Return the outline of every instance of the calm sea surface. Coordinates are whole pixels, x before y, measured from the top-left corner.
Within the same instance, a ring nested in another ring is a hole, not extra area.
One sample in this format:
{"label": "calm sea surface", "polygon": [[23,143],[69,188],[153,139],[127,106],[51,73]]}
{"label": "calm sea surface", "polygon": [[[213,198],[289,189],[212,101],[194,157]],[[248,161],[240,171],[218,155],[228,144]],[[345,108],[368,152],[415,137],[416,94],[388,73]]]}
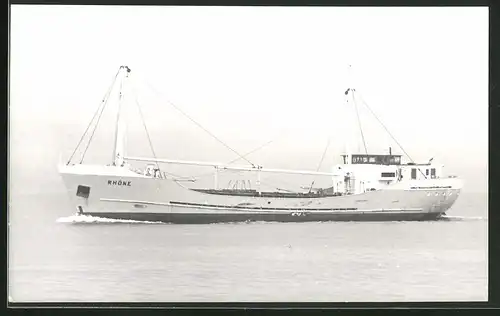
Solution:
{"label": "calm sea surface", "polygon": [[100,220],[93,218],[79,219],[74,216],[74,210],[63,192],[53,192],[44,194],[12,193],[9,214],[9,294],[12,301],[22,302],[59,301],[69,302],[88,301],[125,301],[129,302],[162,301],[333,301],[408,301],[487,300],[487,194],[469,193],[465,191],[450,212],[449,221],[427,222],[346,223],[263,223],[188,225],[118,222]]}

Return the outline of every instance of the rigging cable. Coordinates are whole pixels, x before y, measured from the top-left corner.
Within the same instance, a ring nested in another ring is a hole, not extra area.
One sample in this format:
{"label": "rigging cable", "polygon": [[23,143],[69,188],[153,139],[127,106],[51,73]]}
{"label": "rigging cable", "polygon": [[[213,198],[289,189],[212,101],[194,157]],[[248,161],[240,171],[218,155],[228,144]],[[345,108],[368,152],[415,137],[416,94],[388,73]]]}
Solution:
{"label": "rigging cable", "polygon": [[[320,162],[316,170],[317,173],[321,167],[322,164],[324,159],[330,143],[330,136],[327,141],[327,144],[322,155]],[[315,182],[315,180],[313,180],[310,187],[309,192],[309,194],[312,190],[313,186]]]}
{"label": "rigging cable", "polygon": [[243,158],[257,151],[261,150],[261,149],[275,141],[274,139],[273,139],[250,151],[246,153],[240,157],[237,158],[227,163],[230,164],[231,164],[241,159],[245,159]]}
{"label": "rigging cable", "polygon": [[[85,149],[81,159],[80,163],[83,163],[84,158],[88,149],[90,145],[101,118],[107,102],[103,105],[103,106],[93,130],[90,136],[89,141]],[[121,93],[121,86],[123,83],[123,77],[122,80],[120,83],[120,95]],[[111,92],[111,90],[108,91]]]}
{"label": "rigging cable", "polygon": [[[243,153],[243,157],[246,157],[251,154],[257,151],[274,142],[277,139],[273,139],[248,152],[244,154]],[[204,177],[209,175],[213,175],[213,173],[211,172],[209,173],[204,173],[193,177],[195,178],[199,178]],[[243,158],[239,157],[237,158],[232,160],[225,164],[229,165]],[[219,171],[222,172],[223,170]],[[281,134],[283,134],[282,132]]]}
{"label": "rigging cable", "polygon": [[[102,116],[102,112],[107,103],[110,94],[115,83],[120,70],[118,70],[114,77],[112,82],[110,86],[104,96],[96,111],[93,116],[86,129],[75,149],[69,159],[67,163],[68,166],[73,157],[80,146],[94,120],[102,107],[101,114]],[[87,146],[82,156],[80,163],[82,163],[86,152],[90,144],[92,137],[91,137]],[[96,124],[96,128],[99,121],[99,119]],[[95,127],[94,130],[95,132]]]}
{"label": "rigging cable", "polygon": [[[368,154],[366,143],[363,131],[359,114],[358,107],[356,102],[353,97],[354,103],[354,105],[359,127],[363,143],[365,151],[365,154]],[[353,88],[352,91],[354,92]],[[354,94],[353,95],[354,97]]]}
{"label": "rigging cable", "polygon": [[[242,155],[242,157],[239,157],[234,159],[227,163],[225,164],[227,165],[231,164],[251,154],[263,148],[276,140],[273,139],[248,152]],[[199,178],[204,177],[209,175],[213,175],[213,172],[209,172],[211,173],[205,173],[192,177],[195,178]],[[222,172],[226,170],[222,170],[218,172]]]}
{"label": "rigging cable", "polygon": [[[183,115],[216,140],[230,150],[249,163],[252,167],[256,168],[256,165],[232,148],[212,133],[191,117],[181,109],[173,103],[165,98],[165,102],[166,101]],[[157,94],[160,95],[160,93],[147,81],[146,80],[147,85]]]}
{"label": "rigging cable", "polygon": [[409,155],[404,149],[401,145],[395,138],[392,134],[378,117],[372,110],[360,95],[359,97],[362,102],[376,119],[381,125],[389,135],[395,142],[410,160],[413,162],[413,160]]}
{"label": "rigging cable", "polygon": [[98,117],[97,121],[91,134],[87,145],[82,155],[82,157],[80,161],[80,164],[83,163],[84,158],[89,147],[91,143],[91,142],[96,130],[97,130],[98,125],[103,113],[105,106],[103,106],[101,111]]}
{"label": "rigging cable", "polygon": [[156,161],[157,159],[150,136],[149,132],[146,125],[141,107],[137,97],[137,94],[135,94],[135,98],[136,104],[138,108],[143,126],[144,127],[152,153],[155,160],[155,163],[161,175],[161,171],[158,162]]}
{"label": "rigging cable", "polygon": [[[402,146],[390,132],[387,128],[383,123],[372,110],[369,106],[364,100],[360,94],[359,97],[360,98],[362,102],[376,119],[381,125],[389,135],[399,147],[403,152],[410,160],[413,164],[414,162],[414,161],[410,156],[404,149]],[[427,177],[420,168],[417,168],[422,174],[423,175],[426,180],[427,178]]]}
{"label": "rigging cable", "polygon": [[96,111],[93,116],[86,129],[76,147],[70,157],[66,165],[69,165],[76,152],[81,144],[87,133],[95,118],[99,112],[104,101],[104,97],[103,99],[96,110]]}
{"label": "rigging cable", "polygon": [[[142,123],[146,133],[146,135],[148,139],[149,145],[153,155],[154,159],[157,160],[157,158],[150,135],[146,122],[144,118],[143,112],[136,93],[135,94],[135,98],[136,104],[138,108]],[[164,174],[169,175],[175,178],[182,178],[181,176],[171,173],[163,171]],[[160,166],[158,162],[159,161],[155,161],[155,163],[161,176],[161,173]],[[135,89],[133,90],[136,92]]]}

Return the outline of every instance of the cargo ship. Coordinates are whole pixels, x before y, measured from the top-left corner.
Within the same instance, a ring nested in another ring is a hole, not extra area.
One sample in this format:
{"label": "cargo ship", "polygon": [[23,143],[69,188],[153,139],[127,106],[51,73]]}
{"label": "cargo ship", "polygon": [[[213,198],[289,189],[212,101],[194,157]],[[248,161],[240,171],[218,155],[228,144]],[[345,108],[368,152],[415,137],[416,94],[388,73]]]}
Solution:
{"label": "cargo ship", "polygon": [[[176,160],[153,157],[143,157],[127,156],[125,149],[125,121],[120,114],[123,110],[131,69],[126,66],[120,66],[111,86],[118,90],[113,154],[108,164],[98,165],[72,161],[81,141],[67,162],[59,162],[58,169],[78,214],[105,218],[185,224],[203,224],[225,222],[267,221],[278,222],[341,221],[417,221],[436,220],[442,217],[458,198],[463,184],[462,180],[454,176],[443,176],[443,166],[430,160],[422,163],[413,161],[403,162],[403,156],[392,153],[391,149],[386,154],[354,153],[346,145],[346,152],[340,155],[341,163],[332,166],[329,172],[269,168],[254,164],[242,157],[249,165],[237,165],[217,162]],[[261,175],[266,173],[304,175],[327,177],[331,179],[331,185],[317,188],[304,187],[302,192],[261,189]],[[207,167],[213,169],[214,187],[187,186],[186,182],[195,183],[195,178],[177,177],[163,171],[161,166],[170,164]],[[219,173],[228,170],[245,171],[255,176],[254,187],[249,184],[223,188],[219,188],[218,177]],[[346,106],[351,106],[356,100],[356,90],[350,86],[345,92]],[[93,119],[98,122],[112,90],[110,87]],[[131,163],[141,164],[143,168],[132,168]]]}

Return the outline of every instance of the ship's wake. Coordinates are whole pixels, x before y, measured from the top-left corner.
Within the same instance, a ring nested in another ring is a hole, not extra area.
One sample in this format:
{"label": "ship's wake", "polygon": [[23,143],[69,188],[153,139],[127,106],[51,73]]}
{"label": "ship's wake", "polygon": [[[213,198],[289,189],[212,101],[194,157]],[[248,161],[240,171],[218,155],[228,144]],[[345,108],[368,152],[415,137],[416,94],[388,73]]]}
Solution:
{"label": "ship's wake", "polygon": [[82,224],[166,224],[162,222],[146,221],[129,220],[121,219],[112,219],[108,218],[98,217],[87,215],[77,215],[79,214],[71,216],[59,218],[55,221],[59,223]]}
{"label": "ship's wake", "polygon": [[[59,218],[55,221],[58,223],[79,224],[168,224],[160,221],[142,221],[126,219],[115,219],[99,217],[87,215],[81,215],[75,214],[75,215],[64,217]],[[439,218],[438,221],[485,221],[488,219],[484,217],[460,216],[450,216],[446,215]],[[268,222],[258,221],[255,222],[251,221],[247,221],[242,223],[251,224],[262,224]],[[227,222],[225,223],[216,223],[219,224],[236,224],[233,222]]]}
{"label": "ship's wake", "polygon": [[488,219],[484,217],[462,216],[457,216],[445,215],[441,217],[437,220],[444,221],[485,221]]}

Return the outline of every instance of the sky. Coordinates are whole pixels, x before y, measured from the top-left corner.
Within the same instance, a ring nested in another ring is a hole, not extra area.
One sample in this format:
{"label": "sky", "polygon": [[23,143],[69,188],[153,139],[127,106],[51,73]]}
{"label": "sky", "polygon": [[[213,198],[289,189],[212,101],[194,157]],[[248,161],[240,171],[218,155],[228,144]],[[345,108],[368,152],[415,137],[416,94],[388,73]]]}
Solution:
{"label": "sky", "polygon": [[[269,167],[328,171],[343,153],[348,125],[359,131],[357,118],[344,102],[344,92],[349,87],[356,89],[371,109],[414,160],[425,161],[432,157],[446,165],[445,170],[462,176],[474,186],[486,184],[488,143],[488,9],[484,7],[382,8],[316,7],[220,7],[32,6],[12,5],[11,9],[10,64],[10,159],[30,171],[55,167],[60,152],[66,156],[73,150],[98,106],[120,65],[127,65],[132,69],[130,84],[138,98],[157,155],[165,158],[228,162],[235,158],[234,154],[182,115],[167,102],[172,102],[226,144],[243,154],[272,140],[271,144],[247,158]],[[360,103],[358,109],[368,151],[373,153],[402,152],[366,107]],[[107,107],[88,153],[97,160],[108,164],[112,151],[114,112]],[[130,114],[128,150],[133,155],[150,156],[149,146],[138,113]],[[361,139],[358,134],[354,149],[364,152]],[[138,108],[130,100],[131,111]],[[320,161],[326,147],[325,159]]]}

